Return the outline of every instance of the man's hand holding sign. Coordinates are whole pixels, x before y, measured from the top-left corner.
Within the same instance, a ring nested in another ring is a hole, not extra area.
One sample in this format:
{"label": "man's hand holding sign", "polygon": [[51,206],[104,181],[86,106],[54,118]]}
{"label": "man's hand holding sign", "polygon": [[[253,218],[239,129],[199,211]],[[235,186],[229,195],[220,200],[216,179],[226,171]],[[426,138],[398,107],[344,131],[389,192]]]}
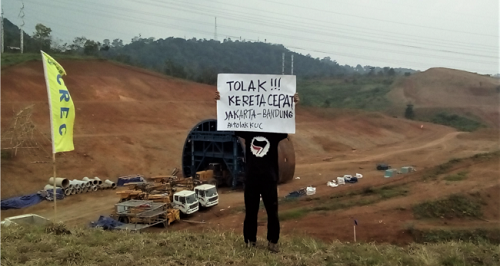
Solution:
{"label": "man's hand holding sign", "polygon": [[257,219],[261,195],[265,206],[268,217],[268,232],[267,237],[269,249],[274,252],[278,252],[277,244],[279,239],[280,231],[278,212],[277,186],[279,177],[278,146],[280,141],[288,137],[289,133],[295,133],[295,105],[300,101],[296,90],[296,80],[294,75],[263,75],[241,74],[219,74],[215,98],[217,102],[217,130],[224,131],[234,131],[237,136],[245,140],[246,172],[244,197],[246,214],[244,224],[244,241],[250,246],[256,246],[257,224]]}

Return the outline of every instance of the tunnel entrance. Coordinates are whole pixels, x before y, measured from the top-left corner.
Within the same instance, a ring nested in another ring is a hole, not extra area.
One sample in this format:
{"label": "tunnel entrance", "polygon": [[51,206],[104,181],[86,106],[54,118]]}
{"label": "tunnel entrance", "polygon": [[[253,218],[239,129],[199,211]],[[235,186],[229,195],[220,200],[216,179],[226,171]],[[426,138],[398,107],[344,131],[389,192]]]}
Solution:
{"label": "tunnel entrance", "polygon": [[184,144],[182,159],[182,168],[184,177],[195,177],[194,173],[218,167],[220,171],[214,171],[218,186],[230,186],[234,188],[242,182],[244,177],[244,165],[243,161],[244,155],[244,149],[238,137],[231,131],[217,131],[217,119],[210,119],[199,122],[189,133]]}

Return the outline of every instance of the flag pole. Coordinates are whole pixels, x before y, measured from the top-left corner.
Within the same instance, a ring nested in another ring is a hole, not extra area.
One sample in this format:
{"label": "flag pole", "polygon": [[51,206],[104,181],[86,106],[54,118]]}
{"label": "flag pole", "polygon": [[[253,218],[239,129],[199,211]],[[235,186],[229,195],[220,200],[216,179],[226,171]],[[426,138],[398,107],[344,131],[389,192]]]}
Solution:
{"label": "flag pole", "polygon": [[[57,176],[56,171],[56,153],[74,150],[73,143],[74,106],[68,91],[61,77],[66,74],[63,68],[52,58],[41,50],[40,51],[42,56],[44,73],[47,89],[50,114],[51,135],[52,139],[52,150],[53,154],[52,158],[53,170],[53,182],[54,220],[57,220],[57,184],[56,180]],[[54,127],[58,129],[57,140],[56,137]],[[67,117],[63,118],[63,117],[65,112]],[[65,133],[62,132],[63,128]],[[61,185],[61,191],[63,188]]]}
{"label": "flag pole", "polygon": [[56,191],[56,166],[55,153],[53,153],[53,179],[54,183],[53,188],[54,208],[54,221],[58,220],[57,219],[57,211],[56,200],[57,196]]}

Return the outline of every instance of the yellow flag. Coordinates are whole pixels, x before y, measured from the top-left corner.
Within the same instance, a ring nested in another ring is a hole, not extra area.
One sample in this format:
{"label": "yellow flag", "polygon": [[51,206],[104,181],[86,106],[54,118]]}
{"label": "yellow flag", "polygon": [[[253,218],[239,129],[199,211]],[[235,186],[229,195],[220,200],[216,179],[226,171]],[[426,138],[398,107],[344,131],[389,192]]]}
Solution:
{"label": "yellow flag", "polygon": [[66,73],[62,66],[55,60],[45,52],[41,51],[49,102],[51,125],[52,143],[53,153],[70,151],[74,150],[73,139],[73,131],[75,116],[75,108],[72,100],[62,78]]}

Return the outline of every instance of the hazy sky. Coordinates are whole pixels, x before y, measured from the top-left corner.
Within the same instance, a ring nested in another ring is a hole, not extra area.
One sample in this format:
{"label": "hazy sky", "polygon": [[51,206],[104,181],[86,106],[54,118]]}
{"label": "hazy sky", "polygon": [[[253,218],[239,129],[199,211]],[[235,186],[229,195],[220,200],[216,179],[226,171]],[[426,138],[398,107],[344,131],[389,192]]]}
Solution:
{"label": "hazy sky", "polygon": [[20,8],[24,2],[24,30],[31,35],[34,31],[36,23],[41,23],[51,28],[54,37],[70,43],[77,35],[98,41],[119,38],[128,44],[134,36],[164,38],[173,36],[184,38],[215,39],[215,18],[217,18],[217,39],[221,41],[226,38],[268,42],[282,44],[289,49],[302,54],[322,58],[328,56],[340,64],[402,67],[425,70],[431,67],[447,67],[485,74],[495,74],[500,72],[499,53],[500,26],[499,17],[500,8],[498,0],[376,0],[310,0],[306,1],[292,0],[255,0],[251,1],[217,0],[112,0],[2,0],[4,16],[17,25],[21,25]]}

